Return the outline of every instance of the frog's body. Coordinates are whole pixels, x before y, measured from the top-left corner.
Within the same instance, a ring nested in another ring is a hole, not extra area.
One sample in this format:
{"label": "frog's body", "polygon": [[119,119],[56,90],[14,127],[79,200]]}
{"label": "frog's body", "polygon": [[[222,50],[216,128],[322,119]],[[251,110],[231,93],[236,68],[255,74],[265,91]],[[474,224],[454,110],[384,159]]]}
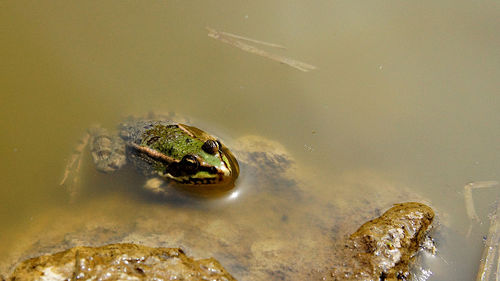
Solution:
{"label": "frog's body", "polygon": [[[112,135],[105,129],[97,127],[91,129],[85,139],[89,144],[91,155],[97,170],[106,173],[112,173],[120,169],[127,163],[131,163],[146,176],[153,179],[162,178],[169,182],[174,182],[179,185],[195,187],[199,190],[226,190],[232,187],[239,173],[238,163],[232,153],[216,138],[195,127],[171,121],[165,118],[131,118],[118,126],[118,135]],[[63,180],[64,184],[69,176],[73,176],[73,184],[75,184],[81,159],[81,153],[87,144],[83,144],[69,163]],[[147,188],[158,191],[158,180],[154,181],[148,181]]]}

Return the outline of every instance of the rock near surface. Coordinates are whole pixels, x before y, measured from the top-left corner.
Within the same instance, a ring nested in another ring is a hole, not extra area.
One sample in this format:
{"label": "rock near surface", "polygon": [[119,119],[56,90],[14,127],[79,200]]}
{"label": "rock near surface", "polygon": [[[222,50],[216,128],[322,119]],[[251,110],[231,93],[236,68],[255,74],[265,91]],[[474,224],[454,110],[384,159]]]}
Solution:
{"label": "rock near surface", "polygon": [[343,248],[336,252],[337,260],[343,262],[333,266],[328,277],[323,280],[348,281],[384,281],[407,280],[409,276],[409,263],[418,251],[434,218],[434,212],[431,208],[424,204],[413,202],[396,204],[379,217],[365,223],[348,238]]}
{"label": "rock near surface", "polygon": [[177,248],[154,248],[133,244],[111,244],[100,247],[75,247],[68,250],[50,255],[46,255],[26,260],[18,266],[7,280],[112,280],[199,280],[230,281],[235,280],[214,258],[195,260],[186,256],[182,250]]}

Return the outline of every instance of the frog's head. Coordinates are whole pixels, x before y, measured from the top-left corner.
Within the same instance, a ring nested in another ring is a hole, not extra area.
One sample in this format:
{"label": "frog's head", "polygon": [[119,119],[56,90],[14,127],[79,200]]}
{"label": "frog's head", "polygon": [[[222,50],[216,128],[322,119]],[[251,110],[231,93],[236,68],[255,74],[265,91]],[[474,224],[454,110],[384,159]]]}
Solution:
{"label": "frog's head", "polygon": [[145,132],[140,148],[148,151],[148,155],[156,160],[155,169],[159,175],[183,185],[206,187],[231,187],[239,174],[239,166],[237,161],[229,149],[214,137],[199,129],[194,127],[182,124],[166,126],[162,125],[157,125]]}

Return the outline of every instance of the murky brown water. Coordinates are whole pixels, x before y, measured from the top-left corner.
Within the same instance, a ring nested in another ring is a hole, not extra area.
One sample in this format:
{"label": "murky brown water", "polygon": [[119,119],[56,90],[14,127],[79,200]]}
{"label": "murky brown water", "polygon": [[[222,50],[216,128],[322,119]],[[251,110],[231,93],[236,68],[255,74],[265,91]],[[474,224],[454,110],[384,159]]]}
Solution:
{"label": "murky brown water", "polygon": [[[141,4],[118,1],[53,2],[49,3],[17,1],[0,3],[0,62],[0,127],[1,131],[0,252],[4,253],[2,263],[26,244],[26,230],[37,232],[39,237],[65,228],[74,229],[70,222],[92,222],[97,217],[115,221],[117,231],[127,231],[126,223],[146,214],[177,211],[197,217],[197,208],[187,210],[139,196],[133,191],[140,179],[123,180],[109,179],[95,173],[88,162],[85,169],[86,185],[93,186],[92,192],[76,205],[67,203],[67,193],[58,185],[67,158],[76,142],[89,125],[96,123],[112,128],[126,115],[154,111],[175,111],[193,118],[200,127],[234,139],[250,133],[281,142],[296,159],[303,188],[320,201],[309,201],[302,206],[291,199],[289,206],[275,194],[280,210],[287,209],[294,226],[282,229],[273,223],[265,224],[269,208],[257,208],[259,203],[249,191],[230,203],[202,206],[201,210],[223,220],[233,219],[241,229],[262,228],[262,233],[273,233],[265,242],[291,239],[287,233],[298,233],[309,217],[297,215],[305,208],[316,214],[324,214],[320,222],[339,217],[339,213],[329,214],[320,207],[330,200],[342,208],[341,214],[360,212],[359,217],[367,216],[361,203],[340,203],[360,196],[357,186],[374,187],[374,193],[383,194],[385,186],[408,186],[437,210],[445,227],[441,228],[438,257],[427,261],[434,274],[428,280],[473,280],[475,276],[488,223],[487,214],[498,193],[496,188],[475,192],[476,205],[484,223],[475,226],[470,236],[466,235],[470,224],[465,212],[462,187],[470,181],[500,180],[500,98],[498,94],[500,69],[500,5],[494,1],[436,1],[402,2],[329,1],[318,3],[299,1],[254,1],[250,2],[162,1]],[[286,50],[263,49],[315,65],[319,69],[305,73],[267,59],[244,52],[208,37],[205,26],[287,46]],[[189,242],[192,254],[216,256],[209,248],[197,249],[197,242]],[[306,239],[336,226],[332,221],[324,230],[309,229],[304,235]],[[250,251],[259,258],[258,246],[271,247],[263,242]],[[235,243],[236,235],[224,236],[228,244]],[[309,243],[305,248],[310,250],[322,246]]]}

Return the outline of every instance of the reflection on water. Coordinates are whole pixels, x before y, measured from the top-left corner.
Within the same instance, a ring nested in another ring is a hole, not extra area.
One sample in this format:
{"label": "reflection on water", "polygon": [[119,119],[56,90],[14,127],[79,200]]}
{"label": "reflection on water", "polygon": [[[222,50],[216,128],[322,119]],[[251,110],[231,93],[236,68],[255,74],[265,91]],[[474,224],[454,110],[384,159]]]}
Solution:
{"label": "reflection on water", "polygon": [[[92,234],[100,233],[103,241],[125,240],[164,245],[182,244],[193,255],[216,257],[237,276],[248,277],[254,270],[267,266],[263,261],[276,260],[274,266],[293,267],[302,272],[309,266],[328,265],[329,241],[353,230],[355,224],[375,215],[397,200],[424,199],[434,207],[442,224],[438,238],[438,257],[427,261],[434,274],[428,280],[472,280],[478,267],[490,204],[499,192],[494,188],[475,192],[474,197],[478,217],[483,221],[466,237],[469,226],[463,196],[463,186],[470,181],[499,180],[499,131],[500,117],[498,36],[500,7],[494,2],[408,2],[392,3],[351,1],[315,3],[254,1],[250,3],[163,2],[136,4],[108,1],[29,3],[17,2],[3,3],[0,12],[3,39],[0,50],[2,64],[0,114],[2,170],[0,252],[4,253],[2,272],[11,257],[39,242],[41,252],[53,240],[63,241],[60,246],[87,242]],[[281,142],[295,159],[297,167],[293,175],[299,191],[287,191],[284,182],[264,180],[267,184],[256,185],[252,175],[242,175],[232,200],[169,202],[154,199],[138,189],[144,180],[129,170],[109,178],[94,171],[87,160],[84,169],[84,184],[87,189],[80,202],[69,204],[64,190],[58,185],[67,159],[80,135],[93,123],[112,128],[126,115],[154,111],[175,111],[193,118],[198,126],[229,140],[250,134]],[[319,69],[304,73],[207,38],[206,26],[287,46],[286,55],[317,65]],[[297,241],[302,253],[287,248],[289,241]]]}

